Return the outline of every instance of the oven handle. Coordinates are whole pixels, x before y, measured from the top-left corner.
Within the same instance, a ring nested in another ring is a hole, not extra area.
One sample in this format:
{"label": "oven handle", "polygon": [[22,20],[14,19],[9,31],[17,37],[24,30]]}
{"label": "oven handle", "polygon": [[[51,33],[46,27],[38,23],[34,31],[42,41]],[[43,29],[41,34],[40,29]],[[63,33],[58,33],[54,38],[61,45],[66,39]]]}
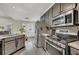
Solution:
{"label": "oven handle", "polygon": [[52,44],[47,41],[46,40],[47,43],[59,51],[63,51],[63,48],[58,47]]}

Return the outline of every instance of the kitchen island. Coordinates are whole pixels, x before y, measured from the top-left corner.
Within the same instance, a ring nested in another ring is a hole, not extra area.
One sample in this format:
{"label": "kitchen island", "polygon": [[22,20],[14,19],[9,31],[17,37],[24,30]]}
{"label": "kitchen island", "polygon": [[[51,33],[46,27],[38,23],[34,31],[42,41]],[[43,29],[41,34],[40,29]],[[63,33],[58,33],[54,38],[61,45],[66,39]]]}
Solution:
{"label": "kitchen island", "polygon": [[11,55],[15,53],[25,47],[25,35],[23,34],[10,34],[8,35],[0,35],[0,54],[3,55]]}

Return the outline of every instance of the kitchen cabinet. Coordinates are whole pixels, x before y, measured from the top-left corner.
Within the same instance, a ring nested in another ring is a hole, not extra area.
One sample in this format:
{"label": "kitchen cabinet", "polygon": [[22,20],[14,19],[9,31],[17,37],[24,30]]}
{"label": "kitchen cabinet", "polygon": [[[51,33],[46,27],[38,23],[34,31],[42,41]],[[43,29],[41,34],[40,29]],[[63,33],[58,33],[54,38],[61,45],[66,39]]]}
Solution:
{"label": "kitchen cabinet", "polygon": [[50,25],[51,27],[52,23],[53,12],[51,7],[48,12],[49,12],[49,27]]}
{"label": "kitchen cabinet", "polygon": [[45,25],[46,23],[48,27],[49,23],[49,12],[46,12],[44,17],[45,21]]}
{"label": "kitchen cabinet", "polygon": [[77,7],[78,13],[78,20],[79,18],[79,3],[77,3]]}
{"label": "kitchen cabinet", "polygon": [[65,12],[74,8],[75,8],[75,3],[61,3],[61,13],[64,12]]}
{"label": "kitchen cabinet", "polygon": [[14,52],[15,51],[16,51],[15,43],[14,39],[13,41],[8,41],[10,42],[5,43],[5,55],[8,55]]}
{"label": "kitchen cabinet", "polygon": [[15,42],[15,38],[11,37],[12,38],[8,38],[4,39],[4,54],[7,55],[8,55],[14,52],[15,50],[16,52]]}
{"label": "kitchen cabinet", "polygon": [[49,24],[49,12],[46,13],[45,21],[48,26]]}
{"label": "kitchen cabinet", "polygon": [[44,20],[44,16],[45,15],[41,16],[40,20],[41,18],[41,21],[46,21]]}
{"label": "kitchen cabinet", "polygon": [[79,50],[73,48],[69,48],[71,49],[71,55],[79,55]]}
{"label": "kitchen cabinet", "polygon": [[16,44],[16,48],[17,50],[20,49],[25,46],[25,38],[22,36],[17,36],[15,40]]}
{"label": "kitchen cabinet", "polygon": [[60,8],[60,3],[55,3],[53,7],[53,11],[52,14],[53,12],[53,17],[54,17],[60,14],[61,9]]}
{"label": "kitchen cabinet", "polygon": [[3,55],[8,55],[12,54],[25,47],[25,35],[3,35],[1,36],[0,37],[0,41],[1,39],[0,44],[0,54]]}
{"label": "kitchen cabinet", "polygon": [[69,48],[70,46],[71,55],[79,55],[79,41],[73,41],[75,42],[68,43]]}

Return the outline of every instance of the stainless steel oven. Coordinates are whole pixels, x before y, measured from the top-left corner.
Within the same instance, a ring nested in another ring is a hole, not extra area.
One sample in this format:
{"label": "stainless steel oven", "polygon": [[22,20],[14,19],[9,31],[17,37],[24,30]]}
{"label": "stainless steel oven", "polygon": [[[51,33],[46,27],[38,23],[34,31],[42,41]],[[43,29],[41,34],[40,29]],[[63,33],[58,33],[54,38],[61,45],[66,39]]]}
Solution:
{"label": "stainless steel oven", "polygon": [[51,55],[65,55],[65,49],[59,46],[59,44],[57,45],[58,42],[55,41],[55,42],[48,40],[46,42],[46,52],[47,52]]}

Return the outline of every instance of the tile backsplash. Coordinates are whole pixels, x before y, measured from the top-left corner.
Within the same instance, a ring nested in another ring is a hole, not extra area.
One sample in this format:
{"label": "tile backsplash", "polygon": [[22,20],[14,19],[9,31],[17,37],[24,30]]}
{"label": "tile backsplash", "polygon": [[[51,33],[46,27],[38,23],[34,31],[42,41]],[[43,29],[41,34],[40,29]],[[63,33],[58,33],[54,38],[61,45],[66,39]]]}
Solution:
{"label": "tile backsplash", "polygon": [[67,26],[69,27],[60,27],[55,29],[64,29],[62,30],[66,29],[70,32],[75,33],[77,33],[79,29],[79,26],[69,26],[71,27]]}

